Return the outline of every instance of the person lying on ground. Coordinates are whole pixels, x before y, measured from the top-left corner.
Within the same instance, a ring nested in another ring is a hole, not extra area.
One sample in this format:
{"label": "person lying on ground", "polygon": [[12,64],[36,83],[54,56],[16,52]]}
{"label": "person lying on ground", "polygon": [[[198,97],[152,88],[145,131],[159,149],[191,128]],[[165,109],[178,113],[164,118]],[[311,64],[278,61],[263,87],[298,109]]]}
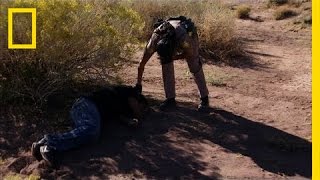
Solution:
{"label": "person lying on ground", "polygon": [[148,103],[145,97],[136,90],[136,88],[128,86],[110,86],[110,87],[82,96],[75,101],[70,111],[70,116],[75,126],[71,131],[60,134],[47,134],[40,140],[32,144],[31,151],[32,155],[40,162],[43,158],[50,166],[56,166],[58,162],[58,154],[87,144],[96,142],[99,138],[106,122],[112,119],[121,120],[131,126],[136,126],[140,123],[148,109]]}
{"label": "person lying on ground", "polygon": [[160,62],[162,66],[162,71],[163,81],[166,99],[163,103],[160,104],[160,109],[163,110],[176,106],[175,95],[176,97],[175,88],[175,80],[173,60],[185,58],[187,62],[190,71],[193,75],[199,91],[201,102],[198,107],[200,111],[208,109],[209,105],[209,100],[208,96],[209,94],[205,78],[199,53],[199,43],[197,30],[192,21],[183,16],[172,18],[166,20],[160,20],[155,24],[153,33],[149,41],[146,46],[142,59],[139,64],[137,81],[136,86],[142,92],[142,79],[145,65],[154,53],[157,52],[160,58]]}

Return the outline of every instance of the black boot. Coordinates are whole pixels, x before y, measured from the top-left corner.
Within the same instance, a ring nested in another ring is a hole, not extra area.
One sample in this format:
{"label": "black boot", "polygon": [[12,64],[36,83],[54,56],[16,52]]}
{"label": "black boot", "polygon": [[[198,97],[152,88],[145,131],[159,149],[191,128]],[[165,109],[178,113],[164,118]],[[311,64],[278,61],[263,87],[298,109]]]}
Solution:
{"label": "black boot", "polygon": [[40,151],[41,144],[40,144],[36,142],[34,142],[33,144],[32,142],[31,152],[33,157],[34,157],[39,161],[43,160],[42,159],[42,157]]}
{"label": "black boot", "polygon": [[43,147],[45,143],[45,139],[41,139],[40,141],[32,143],[31,152],[32,156],[34,157],[39,161],[41,161],[43,159],[40,152],[40,148],[42,145]]}
{"label": "black boot", "polygon": [[208,96],[201,98],[201,102],[198,107],[198,111],[203,112],[207,111],[209,108],[209,100]]}
{"label": "black boot", "polygon": [[159,107],[161,111],[164,111],[168,109],[174,108],[176,107],[176,103],[175,98],[169,98],[167,99],[163,102],[161,103]]}
{"label": "black boot", "polygon": [[49,146],[45,145],[40,147],[40,152],[42,157],[50,166],[55,168],[58,167],[58,155],[55,149],[54,149]]}

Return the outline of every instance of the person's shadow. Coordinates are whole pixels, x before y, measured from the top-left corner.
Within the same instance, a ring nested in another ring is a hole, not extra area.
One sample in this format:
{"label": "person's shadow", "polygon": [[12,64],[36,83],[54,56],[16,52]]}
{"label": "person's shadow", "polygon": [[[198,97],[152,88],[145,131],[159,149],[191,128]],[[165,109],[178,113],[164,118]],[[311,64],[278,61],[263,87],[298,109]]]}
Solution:
{"label": "person's shadow", "polygon": [[65,154],[60,169],[55,171],[45,171],[42,177],[53,178],[61,177],[77,179],[96,177],[100,179],[106,179],[111,175],[122,177],[118,174],[123,174],[138,178],[143,177],[159,179],[170,178],[211,179],[219,179],[219,167],[210,165],[211,173],[206,175],[199,173],[207,168],[208,164],[199,160],[202,151],[200,146],[196,153],[189,153],[187,145],[185,148],[183,144],[175,144],[170,135],[176,133],[180,137],[192,140],[199,139],[197,140],[209,141],[234,153],[239,153],[250,158],[259,166],[266,171],[278,174],[289,176],[299,175],[307,178],[311,178],[311,143],[308,141],[275,128],[234,114],[222,109],[212,109],[207,113],[199,113],[189,104],[183,104],[174,111],[166,112],[161,112],[156,109],[141,126],[135,130],[131,130],[117,124],[111,124],[106,128],[101,142],[95,145],[87,146],[81,149],[69,152]]}

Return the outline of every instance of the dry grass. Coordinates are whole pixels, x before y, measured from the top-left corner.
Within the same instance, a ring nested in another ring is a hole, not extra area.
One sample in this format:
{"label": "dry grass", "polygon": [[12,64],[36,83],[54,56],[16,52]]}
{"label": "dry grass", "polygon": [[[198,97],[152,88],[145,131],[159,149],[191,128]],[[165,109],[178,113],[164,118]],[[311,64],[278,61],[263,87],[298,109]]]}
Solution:
{"label": "dry grass", "polygon": [[6,175],[2,178],[5,180],[27,180],[25,179],[30,180],[39,180],[41,179],[40,176],[31,174],[32,175],[27,176],[18,174],[11,173]]}
{"label": "dry grass", "polygon": [[207,76],[206,80],[209,85],[211,86],[215,86],[220,87],[228,85],[223,81],[226,81],[222,78],[218,78],[213,76]]}
{"label": "dry grass", "polygon": [[270,5],[282,5],[288,3],[288,0],[269,0],[268,3]]}
{"label": "dry grass", "polygon": [[312,24],[312,16],[310,15],[306,16],[305,16],[303,20],[304,23],[310,25]]}
{"label": "dry grass", "polygon": [[269,0],[268,2],[268,6],[270,7],[273,6],[277,6],[286,5],[284,4],[293,6],[297,7],[300,7],[303,3],[308,2],[310,2],[310,0]]}
{"label": "dry grass", "polygon": [[232,77],[228,74],[226,74],[220,71],[214,70],[213,69],[211,70],[205,71],[205,75],[207,84],[211,86],[221,87],[226,86],[227,86],[227,84],[226,82]]}
{"label": "dry grass", "polygon": [[241,5],[237,7],[237,17],[241,19],[244,19],[249,18],[251,9],[248,5]]}
{"label": "dry grass", "polygon": [[285,7],[281,7],[276,10],[274,14],[274,18],[277,20],[281,20],[289,18],[297,15],[298,14],[297,12],[293,10],[288,7],[284,6]]}

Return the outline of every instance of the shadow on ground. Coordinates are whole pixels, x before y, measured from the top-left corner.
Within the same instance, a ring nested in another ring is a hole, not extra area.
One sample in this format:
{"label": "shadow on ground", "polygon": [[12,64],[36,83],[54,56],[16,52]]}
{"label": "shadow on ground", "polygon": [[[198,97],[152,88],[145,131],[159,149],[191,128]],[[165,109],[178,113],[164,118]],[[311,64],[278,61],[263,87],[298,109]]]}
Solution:
{"label": "shadow on ground", "polygon": [[[195,111],[187,107],[180,107],[177,116],[179,116],[187,122],[177,124],[177,127],[184,128],[186,135],[192,138],[196,138],[209,140],[215,144],[219,145],[232,152],[239,153],[252,159],[258,166],[267,171],[288,176],[300,175],[304,177],[311,178],[311,169],[312,165],[311,160],[311,143],[306,140],[270,126],[239,116],[222,109],[211,109],[211,111],[208,115],[199,114]],[[194,126],[199,126],[204,124],[212,128],[208,131],[204,131],[199,128],[192,127],[191,124]]]}
{"label": "shadow on ground", "polygon": [[233,49],[233,53],[229,53],[227,58],[221,58],[222,55],[217,54],[211,51],[204,49],[200,49],[200,54],[202,58],[204,63],[209,64],[213,64],[217,66],[229,66],[234,68],[247,69],[259,70],[268,68],[267,64],[263,63],[256,58],[259,56],[268,56],[273,57],[272,55],[259,53],[254,53],[256,52],[246,50],[249,45],[249,40],[242,38],[240,38],[237,40],[239,44],[241,43],[243,47],[240,48],[240,44],[238,49]]}
{"label": "shadow on ground", "polygon": [[185,143],[177,144],[168,136],[169,132],[175,132],[177,137],[183,137],[190,140],[195,140],[204,142],[209,141],[216,145],[224,148],[228,151],[235,153],[239,153],[252,159],[258,166],[267,171],[288,176],[293,176],[298,175],[309,178],[311,177],[311,143],[303,139],[280,130],[234,114],[222,109],[212,109],[207,113],[200,113],[195,110],[193,104],[183,104],[174,111],[166,112],[161,112],[156,109],[149,115],[148,119],[138,129],[132,130],[115,124],[111,124],[106,128],[102,140],[97,144],[88,146],[81,149],[70,152],[64,154],[61,167],[57,170],[45,168],[40,171],[42,177],[49,179],[54,179],[58,178],[67,179],[83,179],[97,177],[101,179],[106,179],[110,175],[114,175],[119,178],[121,175],[129,175],[137,178],[144,177],[160,179],[167,178],[214,179],[220,179],[219,168],[210,166],[212,172],[205,175],[199,172],[206,170],[208,164],[200,160],[199,156],[203,151],[200,146],[194,154],[187,151],[189,147]]}

